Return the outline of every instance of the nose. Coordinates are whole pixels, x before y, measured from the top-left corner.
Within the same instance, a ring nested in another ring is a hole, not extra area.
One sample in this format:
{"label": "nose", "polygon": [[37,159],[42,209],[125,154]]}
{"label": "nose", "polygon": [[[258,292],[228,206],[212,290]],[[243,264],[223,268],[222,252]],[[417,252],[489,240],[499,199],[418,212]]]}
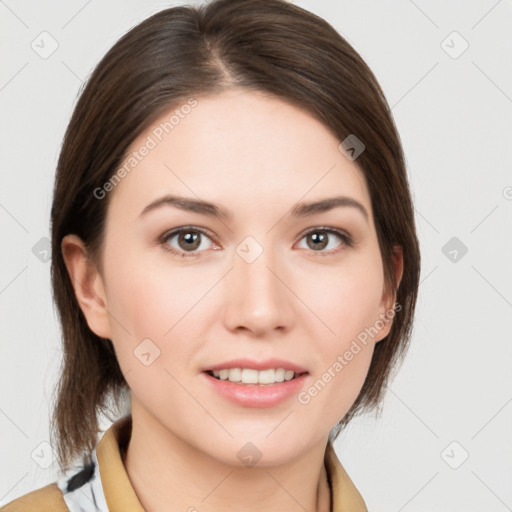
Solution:
{"label": "nose", "polygon": [[225,327],[231,331],[249,331],[253,336],[261,337],[278,330],[284,332],[289,331],[294,320],[293,306],[294,294],[289,288],[286,272],[282,270],[285,262],[277,262],[270,250],[266,250],[254,261],[249,263],[241,257],[235,255],[234,269],[226,276],[224,319]]}

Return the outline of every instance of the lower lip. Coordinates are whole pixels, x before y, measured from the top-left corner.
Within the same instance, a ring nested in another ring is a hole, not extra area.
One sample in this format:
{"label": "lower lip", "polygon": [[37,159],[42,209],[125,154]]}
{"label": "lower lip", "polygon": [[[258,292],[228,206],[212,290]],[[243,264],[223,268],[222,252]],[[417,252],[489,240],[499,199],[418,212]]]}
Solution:
{"label": "lower lip", "polygon": [[213,388],[229,400],[244,407],[262,408],[275,406],[298,393],[303,386],[308,374],[306,373],[294,379],[273,384],[268,385],[248,384],[240,384],[225,380],[216,379],[204,371],[202,374]]}

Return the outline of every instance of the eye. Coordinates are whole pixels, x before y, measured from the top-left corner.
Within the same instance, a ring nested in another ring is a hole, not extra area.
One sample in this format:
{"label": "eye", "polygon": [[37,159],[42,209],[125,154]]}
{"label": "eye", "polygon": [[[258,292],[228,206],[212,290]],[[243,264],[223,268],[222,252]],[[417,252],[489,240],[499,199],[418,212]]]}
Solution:
{"label": "eye", "polygon": [[[170,232],[165,233],[160,237],[159,242],[165,250],[181,257],[199,257],[202,251],[209,249],[207,239],[213,248],[219,249],[220,247],[213,242],[209,234],[203,229],[191,226],[176,229]],[[343,246],[349,247],[353,247],[353,240],[349,235],[335,228],[319,227],[315,227],[304,234],[301,240],[306,239],[307,249],[310,249],[322,256],[327,256],[339,252]],[[334,237],[338,237],[338,243],[333,242]],[[176,245],[173,245],[173,240]],[[326,248],[330,250],[325,251]]]}
{"label": "eye", "polygon": [[[344,246],[351,247],[353,246],[353,240],[349,235],[335,228],[320,227],[316,227],[304,234],[301,240],[306,239],[307,249],[310,249],[322,256],[330,255],[339,252],[340,248]],[[341,243],[332,242],[333,238],[333,234]],[[323,250],[327,248],[330,250],[325,251]]]}
{"label": "eye", "polygon": [[[195,227],[183,227],[164,234],[159,241],[164,249],[178,256],[185,257],[196,257],[200,255],[199,249],[204,250],[208,249],[208,243],[203,243],[206,239],[213,243],[206,231]],[[177,247],[171,244],[174,239]]]}

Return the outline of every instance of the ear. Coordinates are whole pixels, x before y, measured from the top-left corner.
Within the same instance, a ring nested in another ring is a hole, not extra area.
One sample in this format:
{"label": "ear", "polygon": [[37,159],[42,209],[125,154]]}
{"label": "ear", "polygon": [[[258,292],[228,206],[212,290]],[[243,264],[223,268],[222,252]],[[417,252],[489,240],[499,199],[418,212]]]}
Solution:
{"label": "ear", "polygon": [[395,244],[393,258],[396,281],[396,289],[391,292],[393,293],[386,293],[386,290],[383,291],[380,314],[379,318],[384,322],[384,327],[380,329],[375,339],[376,343],[385,338],[390,332],[392,325],[393,316],[389,313],[394,310],[394,306],[396,299],[396,292],[402,279],[403,271],[403,251],[401,246]]}
{"label": "ear", "polygon": [[72,284],[75,292],[75,295],[89,327],[97,336],[104,338],[111,338],[111,329],[104,286],[102,278],[95,266],[87,257],[87,252],[84,242],[76,235],[72,234],[64,237],[61,244],[61,248],[65,264]]}

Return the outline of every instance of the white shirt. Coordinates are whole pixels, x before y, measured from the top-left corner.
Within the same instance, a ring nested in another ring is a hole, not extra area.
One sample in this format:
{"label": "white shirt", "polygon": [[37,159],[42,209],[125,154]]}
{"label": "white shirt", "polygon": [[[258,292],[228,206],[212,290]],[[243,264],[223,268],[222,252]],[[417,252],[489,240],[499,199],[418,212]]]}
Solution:
{"label": "white shirt", "polygon": [[70,512],[109,512],[102,486],[96,452],[95,448],[91,455],[91,461],[89,465],[85,460],[69,469],[63,477],[57,481],[57,485],[63,494],[63,497],[68,507]]}

